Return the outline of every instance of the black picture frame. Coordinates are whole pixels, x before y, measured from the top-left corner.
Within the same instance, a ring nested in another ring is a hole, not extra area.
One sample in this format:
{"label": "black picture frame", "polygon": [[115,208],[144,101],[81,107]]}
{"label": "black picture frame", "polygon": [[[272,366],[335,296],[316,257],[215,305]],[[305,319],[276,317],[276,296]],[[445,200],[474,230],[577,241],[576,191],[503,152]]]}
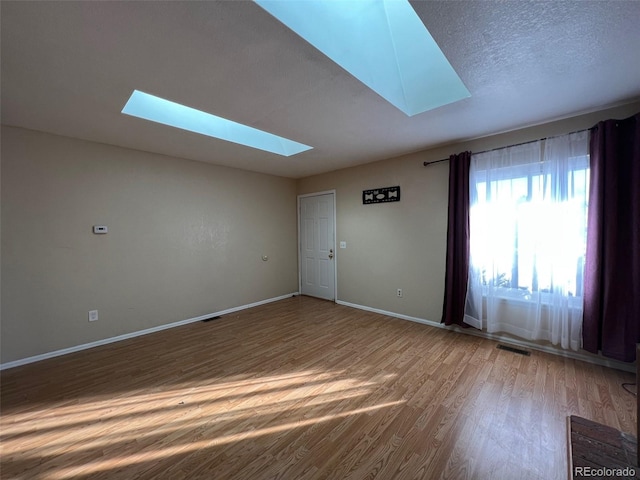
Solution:
{"label": "black picture frame", "polygon": [[390,187],[385,187],[367,190],[363,190],[362,199],[363,205],[372,204],[383,203],[396,202],[400,201],[400,186],[392,186]]}

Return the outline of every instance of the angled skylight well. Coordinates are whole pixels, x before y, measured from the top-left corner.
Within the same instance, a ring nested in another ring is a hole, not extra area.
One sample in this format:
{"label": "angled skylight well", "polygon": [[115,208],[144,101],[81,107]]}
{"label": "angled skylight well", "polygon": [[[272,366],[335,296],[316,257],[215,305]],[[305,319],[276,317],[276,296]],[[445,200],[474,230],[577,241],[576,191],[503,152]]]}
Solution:
{"label": "angled skylight well", "polygon": [[200,134],[243,145],[284,156],[291,156],[312,149],[312,147],[245,125],[229,120],[149,94],[139,91],[135,89],[121,112],[121,113]]}
{"label": "angled skylight well", "polygon": [[407,0],[253,0],[261,7],[359,80],[406,114],[412,116],[471,96],[469,92]]}

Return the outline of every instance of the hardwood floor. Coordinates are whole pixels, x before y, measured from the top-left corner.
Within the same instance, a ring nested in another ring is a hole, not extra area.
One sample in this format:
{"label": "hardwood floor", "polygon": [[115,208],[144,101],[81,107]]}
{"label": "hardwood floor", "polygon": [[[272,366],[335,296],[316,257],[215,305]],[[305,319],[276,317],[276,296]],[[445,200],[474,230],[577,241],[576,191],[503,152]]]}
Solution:
{"label": "hardwood floor", "polygon": [[200,322],[4,371],[1,375],[0,476],[4,479],[154,479],[158,478],[257,479],[553,479],[567,479],[567,415],[578,415],[636,435],[636,399],[621,388],[620,383],[633,381],[635,375],[535,351],[528,357],[497,349],[493,341],[366,312],[310,298],[297,297],[232,314],[210,322]]}

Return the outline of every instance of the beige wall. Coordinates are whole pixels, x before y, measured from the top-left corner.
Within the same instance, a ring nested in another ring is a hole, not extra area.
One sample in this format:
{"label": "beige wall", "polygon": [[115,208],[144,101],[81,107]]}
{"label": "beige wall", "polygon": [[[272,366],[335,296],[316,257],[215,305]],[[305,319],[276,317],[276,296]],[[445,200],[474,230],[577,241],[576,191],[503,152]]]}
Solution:
{"label": "beige wall", "polygon": [[[1,362],[4,363],[162,325],[295,292],[297,288],[296,221],[296,184],[294,180],[220,167],[15,128],[2,127],[2,214],[2,249]],[[94,235],[90,229],[95,225],[108,225],[108,235]],[[99,321],[88,323],[88,310],[99,309]],[[270,256],[264,263],[262,254]]]}
{"label": "beige wall", "polygon": [[[337,279],[338,300],[367,307],[438,322],[441,318],[443,301],[448,199],[448,161],[423,168],[423,162],[438,160],[466,150],[477,152],[587,128],[602,120],[610,118],[625,118],[640,111],[640,102],[525,129],[457,144],[303,179],[298,182],[298,195],[332,189],[336,189],[336,241],[347,241],[347,249],[337,249]],[[367,205],[362,205],[362,190],[396,185],[401,186],[401,202]],[[403,299],[396,296],[397,288],[403,288]]]}
{"label": "beige wall", "polygon": [[[448,166],[446,162],[424,168],[421,162],[440,159],[465,150],[480,151],[590,127],[601,119],[626,117],[640,111],[640,102],[534,127],[302,179],[297,181],[45,134],[17,128],[2,127],[1,168],[1,364],[138,331],[291,293],[297,290],[296,195],[336,189],[337,241],[347,241],[347,249],[337,249],[338,300],[427,320],[440,321],[443,295],[448,183]],[[363,189],[401,185],[401,202],[362,206]],[[103,236],[91,234],[91,225],[106,224],[110,232]],[[86,316],[91,309],[99,309],[100,319],[89,324]],[[404,298],[396,298],[396,288],[403,288]],[[269,255],[269,262],[262,262],[261,255]]]}
{"label": "beige wall", "polygon": [[[337,248],[336,263],[337,272],[338,300],[406,315],[435,320],[439,317],[442,305],[442,287],[445,257],[445,245],[447,214],[448,171],[445,163],[434,165],[427,171],[420,166],[425,154],[417,154],[303,179],[298,184],[298,193],[302,194],[331,189],[336,189],[336,242],[346,241],[347,249]],[[396,185],[401,186],[401,202],[367,205],[362,205],[362,190]],[[403,291],[403,298],[398,298],[395,291],[400,287]]]}

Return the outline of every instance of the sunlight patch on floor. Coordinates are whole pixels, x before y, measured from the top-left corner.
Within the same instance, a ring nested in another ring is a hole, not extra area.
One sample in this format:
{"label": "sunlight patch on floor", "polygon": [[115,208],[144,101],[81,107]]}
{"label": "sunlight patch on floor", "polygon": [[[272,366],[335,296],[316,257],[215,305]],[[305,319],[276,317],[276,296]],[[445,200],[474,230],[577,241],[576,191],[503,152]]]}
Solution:
{"label": "sunlight patch on floor", "polygon": [[[296,429],[351,416],[364,414],[406,402],[402,399],[370,405],[365,398],[379,387],[378,381],[355,379],[342,372],[324,372],[309,370],[292,374],[270,375],[262,377],[230,378],[225,381],[208,384],[193,381],[171,386],[164,390],[161,385],[152,391],[141,390],[59,402],[60,406],[44,405],[31,411],[20,413],[3,412],[0,452],[16,461],[36,462],[51,470],[46,477],[60,479],[100,472],[196,451]],[[61,455],[79,454],[86,456],[87,461],[81,465],[63,467],[55,464]],[[127,456],[109,457],[108,450],[112,443],[129,444],[136,450]],[[340,403],[347,401],[351,408],[341,412]],[[387,381],[391,375],[381,373],[378,380]],[[83,437],[80,442],[77,436],[79,427]]]}
{"label": "sunlight patch on floor", "polygon": [[141,452],[124,457],[115,457],[104,460],[88,463],[81,466],[63,469],[51,474],[50,479],[62,479],[73,478],[80,474],[96,473],[142,462],[162,459],[166,457],[190,452],[214,446],[236,442],[293,429],[299,428],[346,417],[353,415],[365,414],[377,410],[394,406],[405,402],[396,401],[352,410],[346,412],[298,421],[276,426],[247,431],[196,442],[191,442],[177,446]]}

